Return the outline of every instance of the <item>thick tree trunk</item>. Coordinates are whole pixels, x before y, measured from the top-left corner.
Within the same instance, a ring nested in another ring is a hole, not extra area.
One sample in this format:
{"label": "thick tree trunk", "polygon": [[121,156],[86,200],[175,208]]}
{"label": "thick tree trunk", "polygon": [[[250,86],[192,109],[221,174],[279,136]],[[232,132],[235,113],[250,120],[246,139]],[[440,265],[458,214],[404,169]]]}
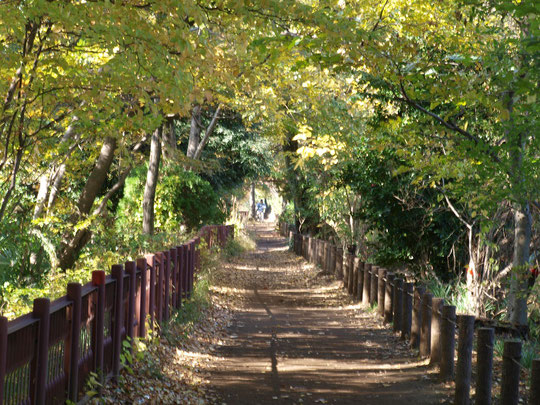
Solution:
{"label": "thick tree trunk", "polygon": [[159,170],[161,150],[161,145],[162,125],[153,133],[151,140],[151,149],[149,158],[149,162],[143,198],[143,233],[151,236],[154,232],[154,223],[155,215],[154,211],[155,193],[159,174]]}
{"label": "thick tree trunk", "polygon": [[95,166],[90,175],[84,187],[78,202],[78,207],[80,215],[87,215],[90,211],[97,195],[101,189],[105,181],[113,159],[115,150],[117,146],[116,139],[111,137],[107,137],[104,142]]}
{"label": "thick tree trunk", "polygon": [[201,120],[201,106],[196,104],[193,108],[192,113],[190,128],[190,133],[188,141],[188,146],[186,156],[189,158],[194,158],[195,154],[200,143],[200,136],[202,127]]}
{"label": "thick tree trunk", "polygon": [[513,257],[508,298],[508,311],[510,322],[520,326],[527,326],[527,307],[528,279],[527,274],[529,262],[532,222],[529,204],[526,198],[526,192],[524,183],[523,160],[527,137],[514,126],[513,119],[514,90],[510,90],[506,95],[506,106],[510,115],[506,135],[510,146],[511,172],[510,178],[512,191],[514,199],[514,238]]}
{"label": "thick tree trunk", "polygon": [[174,123],[171,118],[164,123],[162,133],[162,140],[161,144],[163,156],[165,162],[173,162],[176,158],[177,142],[174,130]]}
{"label": "thick tree trunk", "polygon": [[[83,218],[90,213],[92,206],[107,177],[108,172],[112,163],[117,145],[116,139],[108,136],[104,141],[99,155],[95,165],[87,180],[80,197],[77,205],[78,209],[78,213],[72,217],[71,222],[74,226],[81,218]],[[73,235],[65,235],[58,254],[59,266],[65,270],[72,267],[80,251],[90,239],[91,233],[86,229],[80,229]]]}
{"label": "thick tree trunk", "polygon": [[527,300],[528,278],[528,263],[529,259],[532,223],[529,204],[519,205],[514,206],[514,248],[512,268],[508,301],[510,322],[517,325],[522,326],[527,325]]}

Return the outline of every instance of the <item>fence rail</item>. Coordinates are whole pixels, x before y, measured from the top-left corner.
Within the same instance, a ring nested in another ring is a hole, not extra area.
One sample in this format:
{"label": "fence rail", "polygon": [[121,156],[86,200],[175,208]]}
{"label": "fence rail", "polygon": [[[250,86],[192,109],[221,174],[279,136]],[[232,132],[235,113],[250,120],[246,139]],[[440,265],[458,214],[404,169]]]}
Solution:
{"label": "fence rail", "polygon": [[10,321],[0,316],[0,405],[45,404],[62,404],[68,401],[77,402],[84,398],[84,385],[90,373],[96,373],[101,381],[118,376],[121,367],[120,356],[122,349],[122,342],[128,338],[147,336],[146,322],[151,330],[168,320],[174,310],[179,309],[192,292],[195,271],[200,267],[200,241],[204,240],[208,247],[223,246],[229,238],[234,238],[234,225],[203,226],[196,237],[176,247],[112,267],[109,276],[103,271],[93,271],[92,281],[86,284],[69,283],[66,295],[52,302],[47,298],[39,298],[34,301],[32,312]]}
{"label": "fence rail", "polygon": [[[366,304],[378,304],[378,313],[386,322],[393,322],[393,331],[400,334],[403,339],[408,339],[412,349],[419,349],[419,355],[429,360],[431,365],[439,366],[441,381],[455,379],[455,389],[454,404],[459,405],[467,405],[471,404],[470,393],[473,366],[472,356],[475,328],[475,317],[471,315],[456,315],[456,306],[444,305],[444,299],[435,297],[422,286],[415,286],[411,283],[406,283],[402,275],[393,273],[376,265],[362,262],[351,253],[344,253],[342,249],[322,240],[298,233],[291,224],[279,223],[279,229],[282,236],[288,237],[293,251],[310,262],[321,266],[324,271],[334,274],[336,278],[343,281],[343,286],[356,300]],[[476,389],[475,404],[492,404],[493,354],[494,328],[488,328],[478,328],[477,333]],[[519,381],[522,367],[520,363],[522,344],[521,340],[512,339],[504,341],[500,405],[517,405],[519,400]],[[540,405],[540,358],[532,361],[530,380],[529,405]],[[325,256],[330,252],[328,261],[318,259]],[[457,345],[457,361],[455,361],[455,351]],[[459,333],[456,343],[456,329]]]}

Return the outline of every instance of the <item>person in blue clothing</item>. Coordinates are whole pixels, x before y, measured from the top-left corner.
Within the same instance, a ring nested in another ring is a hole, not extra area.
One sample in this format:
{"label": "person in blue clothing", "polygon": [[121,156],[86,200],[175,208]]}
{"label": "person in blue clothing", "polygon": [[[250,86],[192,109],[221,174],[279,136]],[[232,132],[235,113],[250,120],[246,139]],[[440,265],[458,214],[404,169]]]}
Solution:
{"label": "person in blue clothing", "polygon": [[257,203],[256,212],[256,218],[258,221],[262,221],[264,219],[264,215],[266,210],[266,205],[262,199],[261,199],[259,203]]}

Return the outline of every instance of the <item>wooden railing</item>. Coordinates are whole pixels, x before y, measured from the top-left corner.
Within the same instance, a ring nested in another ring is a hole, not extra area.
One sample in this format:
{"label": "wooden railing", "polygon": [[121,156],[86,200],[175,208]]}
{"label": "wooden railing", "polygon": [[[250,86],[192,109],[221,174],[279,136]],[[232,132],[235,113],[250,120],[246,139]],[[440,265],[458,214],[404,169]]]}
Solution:
{"label": "wooden railing", "polygon": [[196,237],[178,246],[112,267],[110,274],[100,271],[93,272],[91,282],[85,284],[69,283],[66,295],[51,302],[47,297],[34,300],[33,312],[8,322],[5,317],[0,317],[0,405],[25,404],[62,404],[68,401],[77,402],[84,397],[85,382],[91,373],[96,373],[102,382],[119,374],[121,366],[120,358],[124,340],[136,337],[147,337],[147,324],[151,330],[169,319],[173,311],[180,309],[193,290],[194,275],[200,264],[199,241],[204,240],[208,247],[224,246],[228,239],[234,237],[234,226],[217,225],[203,227]]}
{"label": "wooden railing", "polygon": [[[419,350],[420,357],[429,359],[431,365],[438,366],[441,380],[455,380],[454,404],[459,405],[467,405],[471,404],[470,391],[473,367],[472,356],[475,329],[477,333],[475,380],[476,382],[475,404],[492,404],[494,327],[476,327],[474,315],[456,315],[456,306],[445,305],[444,299],[436,297],[423,286],[408,282],[403,275],[391,272],[379,266],[361,261],[360,259],[327,241],[300,234],[290,224],[280,223],[279,229],[282,236],[288,237],[292,249],[296,254],[317,265],[343,282],[343,286],[354,299],[368,305],[377,304],[377,314],[387,323],[392,322],[393,331],[409,341],[411,348]],[[500,405],[518,405],[520,376],[523,368],[520,362],[521,358],[522,344],[521,339],[508,339],[504,342],[500,399]],[[534,359],[529,373],[530,383],[528,405],[540,405],[540,359]],[[457,362],[455,356],[457,342]]]}

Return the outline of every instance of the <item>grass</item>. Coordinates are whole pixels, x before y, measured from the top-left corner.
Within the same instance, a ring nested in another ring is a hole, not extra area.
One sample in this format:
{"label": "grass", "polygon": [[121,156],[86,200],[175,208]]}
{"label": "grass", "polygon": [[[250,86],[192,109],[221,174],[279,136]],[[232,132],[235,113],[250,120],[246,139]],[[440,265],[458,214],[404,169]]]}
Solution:
{"label": "grass", "polygon": [[172,314],[170,322],[162,328],[162,335],[168,339],[172,339],[172,334],[177,338],[185,337],[201,317],[210,304],[210,286],[212,285],[214,275],[222,259],[228,260],[245,252],[254,249],[255,245],[254,241],[244,230],[240,229],[233,239],[228,240],[224,248],[201,249],[201,270],[197,272],[197,276],[191,297],[182,303],[182,308]]}
{"label": "grass", "polygon": [[233,239],[228,240],[226,244],[221,253],[223,258],[227,260],[235,256],[237,256],[247,251],[253,250],[255,247],[255,243],[252,237],[242,229],[240,229]]}
{"label": "grass", "polygon": [[[537,342],[533,341],[524,341],[522,347],[522,354],[521,358],[520,363],[523,367],[530,370],[532,365],[533,360],[539,357],[540,353],[540,346]],[[494,355],[497,357],[502,359],[504,351],[504,342],[506,339],[499,337],[495,339],[494,346]]]}
{"label": "grass", "polygon": [[446,304],[455,306],[458,314],[474,313],[474,306],[465,283],[442,283],[437,279],[433,278],[425,281],[426,289],[432,293],[436,297],[443,298]]}

